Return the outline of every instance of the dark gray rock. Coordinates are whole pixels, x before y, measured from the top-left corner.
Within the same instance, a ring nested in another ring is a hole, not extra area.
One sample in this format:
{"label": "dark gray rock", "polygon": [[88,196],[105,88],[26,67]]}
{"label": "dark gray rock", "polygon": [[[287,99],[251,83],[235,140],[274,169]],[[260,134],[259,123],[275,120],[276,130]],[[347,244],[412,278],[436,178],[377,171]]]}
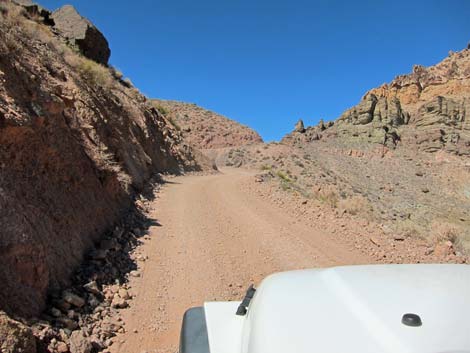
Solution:
{"label": "dark gray rock", "polygon": [[102,33],[88,20],[80,15],[74,7],[70,5],[66,5],[52,13],[52,19],[54,22],[54,27],[57,32],[68,40],[73,45],[77,46],[83,55],[92,60],[104,65],[107,65],[111,52],[109,48],[108,42]]}

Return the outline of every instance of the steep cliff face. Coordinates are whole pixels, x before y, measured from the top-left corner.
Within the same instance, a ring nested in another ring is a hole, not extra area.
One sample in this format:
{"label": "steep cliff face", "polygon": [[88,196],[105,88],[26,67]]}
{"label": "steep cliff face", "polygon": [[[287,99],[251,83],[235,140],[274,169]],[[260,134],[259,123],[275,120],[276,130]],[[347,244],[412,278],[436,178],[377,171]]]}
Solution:
{"label": "steep cliff face", "polygon": [[326,138],[340,138],[344,141],[354,143],[380,143],[394,149],[399,143],[404,146],[430,152],[444,150],[460,155],[470,155],[470,119],[468,115],[470,108],[470,50],[466,49],[456,53],[452,53],[439,64],[427,68],[417,65],[410,74],[397,76],[392,82],[373,89],[366,93],[359,104],[343,113],[328,129],[315,130],[315,136],[295,131],[284,140],[285,143],[299,143]]}
{"label": "steep cliff face", "polygon": [[148,179],[157,172],[179,173],[188,170],[198,170],[202,168],[194,159],[191,148],[184,143],[180,135],[154,107],[138,91],[122,81],[113,71],[77,54],[53,33],[49,27],[28,17],[24,9],[9,2],[2,1],[0,11],[0,281],[0,308],[10,313],[28,316],[37,314],[43,306],[47,290],[57,288],[66,282],[71,272],[81,261],[83,253],[114,223],[131,203],[133,195],[142,189]]}
{"label": "steep cliff face", "polygon": [[263,142],[259,134],[250,128],[228,118],[200,107],[195,104],[164,100],[157,100],[153,100],[155,106],[166,115],[181,132],[186,140],[193,146],[200,149],[212,149],[241,146]]}

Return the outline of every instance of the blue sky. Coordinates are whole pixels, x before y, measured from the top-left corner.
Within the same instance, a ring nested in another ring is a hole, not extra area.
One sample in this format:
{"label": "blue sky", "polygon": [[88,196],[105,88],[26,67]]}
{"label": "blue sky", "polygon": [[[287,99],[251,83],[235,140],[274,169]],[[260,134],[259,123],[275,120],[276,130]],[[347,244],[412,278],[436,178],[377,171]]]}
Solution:
{"label": "blue sky", "polygon": [[324,1],[292,0],[288,1],[266,0],[192,0],[142,1],[40,0],[42,6],[53,9],[70,2],[85,16],[92,20],[108,39],[112,51],[111,64],[122,70],[146,96],[193,102],[255,128],[265,140],[276,140],[292,130],[296,121],[301,117],[307,125],[316,124],[321,117],[327,120],[335,119],[346,109],[356,104],[368,89],[389,81],[398,74],[410,72],[413,64],[433,65],[443,59],[450,50],[462,50],[470,40],[470,0],[427,1]]}

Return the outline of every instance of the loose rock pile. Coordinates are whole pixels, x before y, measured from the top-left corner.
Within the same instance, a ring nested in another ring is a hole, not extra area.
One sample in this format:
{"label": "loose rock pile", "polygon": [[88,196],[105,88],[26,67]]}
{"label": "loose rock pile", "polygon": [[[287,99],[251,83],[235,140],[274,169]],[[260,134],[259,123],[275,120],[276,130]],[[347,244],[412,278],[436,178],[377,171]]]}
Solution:
{"label": "loose rock pile", "polygon": [[76,272],[71,281],[73,285],[60,291],[51,293],[47,308],[41,318],[32,325],[33,333],[39,343],[38,351],[66,353],[88,353],[102,351],[113,344],[113,338],[116,334],[124,332],[123,321],[119,314],[120,309],[128,307],[133,296],[127,283],[129,277],[139,277],[140,273],[137,264],[148,259],[144,256],[132,253],[140,242],[139,238],[145,236],[145,232],[152,223],[144,214],[147,209],[147,201],[141,197],[136,203],[136,208],[132,211],[98,244],[89,251],[87,259],[81,268]]}

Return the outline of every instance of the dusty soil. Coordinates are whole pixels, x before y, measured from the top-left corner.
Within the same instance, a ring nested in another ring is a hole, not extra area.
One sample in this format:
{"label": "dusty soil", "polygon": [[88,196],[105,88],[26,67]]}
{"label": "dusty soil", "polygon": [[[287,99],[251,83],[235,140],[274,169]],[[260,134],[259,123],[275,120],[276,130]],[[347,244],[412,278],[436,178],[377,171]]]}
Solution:
{"label": "dusty soil", "polygon": [[320,266],[331,266],[345,264],[373,263],[375,260],[329,232],[315,227],[284,211],[256,192],[247,191],[247,185],[254,186],[254,173],[243,170],[226,169],[219,175],[179,177],[173,179],[165,186],[152,206],[151,213],[160,225],[149,229],[149,236],[140,249],[143,255],[150,258],[142,264],[141,277],[131,279],[130,285],[135,296],[130,308],[123,312],[126,333],[116,337],[115,342],[111,347],[111,352],[176,352],[182,315],[187,308],[200,305],[206,300],[239,300],[250,283],[256,283],[272,272]]}
{"label": "dusty soil", "polygon": [[470,167],[468,160],[443,151],[432,153],[423,152],[404,146],[391,150],[379,144],[371,144],[351,147],[348,143],[338,140],[321,140],[299,147],[273,143],[248,146],[220,151],[217,159],[217,164],[257,169],[264,179],[276,183],[288,194],[299,194],[310,202],[319,202],[326,207],[352,215],[361,216],[364,220],[373,221],[390,234],[427,240],[430,244],[450,240],[458,253],[467,254],[470,250],[469,185]]}
{"label": "dusty soil", "polygon": [[330,208],[314,200],[306,200],[300,195],[288,194],[274,182],[262,180],[257,172],[252,170],[228,168],[216,175],[175,177],[169,180],[150,207],[149,215],[158,225],[149,228],[148,234],[134,256],[149,259],[138,263],[140,276],[131,278],[128,284],[133,298],[128,308],[121,311],[125,332],[115,337],[109,351],[116,353],[138,352],[173,353],[177,351],[182,316],[187,308],[202,305],[204,301],[219,300],[240,300],[250,283],[257,284],[265,277],[273,272],[304,268],[373,263],[467,262],[467,258],[455,255],[449,247],[432,248],[425,240],[388,234],[377,223]]}

